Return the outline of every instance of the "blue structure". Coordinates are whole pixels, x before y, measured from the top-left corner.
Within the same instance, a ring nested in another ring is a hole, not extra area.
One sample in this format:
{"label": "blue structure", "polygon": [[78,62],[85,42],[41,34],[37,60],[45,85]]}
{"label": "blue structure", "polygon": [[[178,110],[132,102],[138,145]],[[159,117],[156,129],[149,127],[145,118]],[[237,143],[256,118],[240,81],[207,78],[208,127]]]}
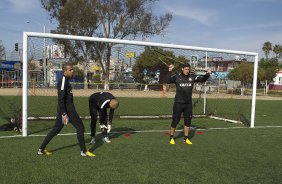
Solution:
{"label": "blue structure", "polygon": [[229,78],[227,77],[229,73],[230,72],[214,72],[214,74],[213,72],[211,76],[212,78],[213,79],[225,79]]}
{"label": "blue structure", "polygon": [[0,62],[0,70],[9,71],[22,70],[22,63],[19,61],[2,61],[4,62]]}
{"label": "blue structure", "polygon": [[1,88],[6,87],[19,87],[21,86],[22,76],[22,63],[19,61],[4,61],[0,62],[0,86]]}

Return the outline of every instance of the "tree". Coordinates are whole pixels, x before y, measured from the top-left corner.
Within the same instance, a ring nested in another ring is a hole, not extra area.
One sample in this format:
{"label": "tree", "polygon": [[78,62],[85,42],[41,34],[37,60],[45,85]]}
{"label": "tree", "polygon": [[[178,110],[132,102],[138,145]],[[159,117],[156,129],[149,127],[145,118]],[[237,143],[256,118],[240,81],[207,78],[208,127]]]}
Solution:
{"label": "tree", "polygon": [[276,58],[278,58],[282,56],[282,45],[277,45],[277,44],[273,47],[273,51],[276,55]]}
{"label": "tree", "polygon": [[4,60],[5,58],[6,53],[5,52],[5,48],[2,43],[2,40],[0,40],[0,60]]}
{"label": "tree", "polygon": [[277,59],[278,58],[272,58],[268,60],[266,60],[262,58],[259,63],[259,69],[261,69],[262,70],[264,74],[261,79],[262,80],[272,81],[275,76],[277,71],[281,68],[281,63],[280,65]]}
{"label": "tree", "polygon": [[[52,19],[57,20],[59,24],[58,28],[53,32],[58,33],[85,36],[91,36],[108,38],[131,39],[141,38],[144,39],[156,35],[162,34],[169,24],[172,18],[172,15],[168,13],[164,15],[157,16],[153,15],[152,6],[158,0],[125,0],[121,1],[113,0],[78,0],[74,1],[68,0],[41,0],[42,5],[49,13]],[[106,43],[98,43],[74,41],[65,41],[64,43],[66,52],[73,58],[75,59],[79,58],[79,62],[84,63],[84,69],[85,81],[87,81],[87,63],[91,58],[99,62],[105,77],[105,83],[109,83],[109,72],[112,44]],[[103,63],[103,58],[105,55],[105,66]],[[87,86],[85,82],[85,89]]]}
{"label": "tree", "polygon": [[246,88],[244,87],[248,84],[246,83],[251,83],[253,79],[253,64],[249,63],[242,63],[235,68],[229,72],[228,77],[228,78],[232,80],[236,80],[241,82],[242,88]]}
{"label": "tree", "polygon": [[168,66],[167,65],[172,63],[175,65],[176,71],[181,67],[179,62],[175,61],[179,61],[185,64],[188,60],[183,56],[176,57],[172,51],[164,51],[163,49],[157,48],[146,47],[144,52],[140,54],[140,55],[136,60],[134,66],[133,64],[132,74],[136,81],[140,82],[144,82],[143,79],[145,75],[144,71],[149,71],[147,72],[159,70],[161,74],[165,72],[163,71],[167,71]]}
{"label": "tree", "polygon": [[268,59],[268,57],[271,50],[272,52],[272,43],[268,41],[264,43],[262,49],[264,51],[266,58],[267,61]]}

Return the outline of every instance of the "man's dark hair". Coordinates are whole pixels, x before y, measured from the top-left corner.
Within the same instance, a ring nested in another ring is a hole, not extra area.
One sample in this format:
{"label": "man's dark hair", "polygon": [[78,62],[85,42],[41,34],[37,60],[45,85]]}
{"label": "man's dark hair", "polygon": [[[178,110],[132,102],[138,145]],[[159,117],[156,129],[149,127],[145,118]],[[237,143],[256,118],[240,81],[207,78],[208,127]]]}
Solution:
{"label": "man's dark hair", "polygon": [[183,68],[187,67],[191,68],[190,64],[189,63],[185,63],[184,65],[183,63],[181,67]]}
{"label": "man's dark hair", "polygon": [[71,66],[73,65],[69,63],[65,63],[64,65],[63,63],[62,70],[65,71],[67,70],[67,66],[73,67]]}

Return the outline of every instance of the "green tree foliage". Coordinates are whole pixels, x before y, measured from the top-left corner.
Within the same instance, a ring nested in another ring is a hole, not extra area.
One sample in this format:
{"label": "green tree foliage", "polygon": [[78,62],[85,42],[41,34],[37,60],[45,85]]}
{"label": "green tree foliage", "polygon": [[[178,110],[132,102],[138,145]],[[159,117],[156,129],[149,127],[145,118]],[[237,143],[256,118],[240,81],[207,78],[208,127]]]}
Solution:
{"label": "green tree foliage", "polygon": [[74,68],[73,66],[74,73],[76,77],[83,77],[83,70],[82,70],[75,66]]}
{"label": "green tree foliage", "polygon": [[[168,13],[164,15],[157,16],[153,15],[152,6],[158,0],[125,0],[121,1],[113,0],[41,0],[43,7],[49,12],[51,19],[55,19],[59,24],[58,28],[53,32],[58,33],[94,37],[114,38],[125,39],[134,39],[138,37],[144,39],[156,35],[162,34],[172,19],[172,15]],[[109,70],[112,44],[106,43],[98,43],[74,41],[64,41],[66,53],[78,60],[85,63],[89,61],[89,59],[94,59],[99,62],[104,74],[106,82],[109,80]],[[84,64],[84,75],[87,76],[87,64]],[[101,58],[106,55],[106,64],[102,65],[103,59]]]}
{"label": "green tree foliage", "polygon": [[181,63],[186,63],[188,60],[183,56],[176,57],[173,53],[172,51],[166,51],[162,49],[156,48],[146,47],[144,52],[140,54],[140,55],[136,60],[134,66],[133,64],[132,74],[136,81],[142,82],[142,81],[144,77],[144,70],[151,71],[161,70],[160,71],[160,73],[164,73],[168,70],[168,66],[166,65],[173,64],[175,65],[175,71],[180,70],[181,66],[179,65],[181,65],[178,61],[183,62]]}
{"label": "green tree foliage", "polygon": [[229,72],[228,77],[229,79],[233,80],[240,81],[242,86],[244,87],[248,83],[252,82],[253,78],[253,64],[251,63],[241,63],[239,66]]}
{"label": "green tree foliage", "polygon": [[[274,77],[276,76],[277,71],[279,71],[280,70],[282,66],[281,63],[279,63],[278,59],[282,57],[282,45],[277,44],[275,45],[274,46],[272,50],[272,43],[268,42],[265,42],[262,49],[264,52],[266,56],[266,58],[262,58],[259,63],[259,75],[260,79],[264,81],[266,80],[270,82],[272,82]],[[274,51],[273,52],[275,55],[275,57],[269,58],[270,51]]]}
{"label": "green tree foliage", "polygon": [[[281,64],[278,62],[277,58],[272,58],[268,60],[264,59],[261,59],[259,63],[258,74],[258,82],[267,80],[268,81],[272,81],[275,76],[277,71],[281,68]],[[241,63],[240,65],[231,71],[230,70],[229,76],[228,74],[229,79],[234,80],[241,81],[242,86],[246,86],[247,83],[252,83],[253,79],[253,64],[251,63]]]}
{"label": "green tree foliage", "polygon": [[92,78],[93,82],[101,82],[101,80],[100,75],[93,75]]}
{"label": "green tree foliage", "polygon": [[272,43],[268,41],[264,43],[262,49],[265,54],[266,58],[267,61],[270,53],[271,50],[272,52]]}
{"label": "green tree foliage", "polygon": [[276,44],[273,48],[273,52],[275,53],[276,57],[277,58],[278,58],[282,57],[282,45],[278,45]]}
{"label": "green tree foliage", "polygon": [[277,58],[272,58],[268,60],[267,60],[263,58],[262,58],[259,63],[259,72],[260,70],[262,74],[261,75],[261,80],[265,80],[272,81],[275,76],[277,71],[281,68],[281,64],[278,62]]}

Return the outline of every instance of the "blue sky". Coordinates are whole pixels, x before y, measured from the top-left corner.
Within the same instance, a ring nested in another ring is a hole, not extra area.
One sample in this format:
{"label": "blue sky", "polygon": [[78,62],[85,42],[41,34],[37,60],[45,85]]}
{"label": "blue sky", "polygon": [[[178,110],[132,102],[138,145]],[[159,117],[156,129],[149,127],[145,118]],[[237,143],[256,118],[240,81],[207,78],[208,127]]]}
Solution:
{"label": "blue sky", "polygon": [[[282,13],[281,9],[282,5],[282,0],[189,0],[160,0],[154,7],[157,13],[169,12],[173,14],[173,19],[170,25],[166,31],[165,35],[151,38],[147,40],[156,42],[198,46],[225,49],[239,50],[243,51],[258,52],[260,57],[264,57],[263,53],[261,49],[264,42],[269,41],[273,44],[282,44]],[[14,50],[14,43],[18,42],[22,42],[22,32],[26,31],[43,32],[43,26],[46,25],[46,31],[48,32],[56,27],[56,23],[51,23],[47,12],[41,7],[40,0],[0,0],[0,38],[8,51]]]}

